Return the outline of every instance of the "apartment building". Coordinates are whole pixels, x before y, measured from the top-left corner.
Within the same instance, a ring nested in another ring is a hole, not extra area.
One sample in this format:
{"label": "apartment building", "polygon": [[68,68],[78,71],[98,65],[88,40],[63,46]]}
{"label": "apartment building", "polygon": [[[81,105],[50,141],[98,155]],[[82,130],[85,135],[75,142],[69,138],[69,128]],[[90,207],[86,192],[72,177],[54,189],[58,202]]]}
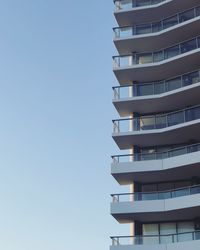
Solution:
{"label": "apartment building", "polygon": [[114,28],[114,43],[119,54],[113,57],[113,70],[118,83],[113,89],[114,93],[113,104],[119,114],[119,119],[113,120],[113,132],[112,136],[119,149],[119,155],[112,155],[111,174],[120,185],[130,185],[130,193],[112,194],[111,211],[112,216],[120,223],[130,223],[130,235],[111,236],[111,250],[200,250],[200,0],[114,0],[115,9],[114,13],[118,26]]}

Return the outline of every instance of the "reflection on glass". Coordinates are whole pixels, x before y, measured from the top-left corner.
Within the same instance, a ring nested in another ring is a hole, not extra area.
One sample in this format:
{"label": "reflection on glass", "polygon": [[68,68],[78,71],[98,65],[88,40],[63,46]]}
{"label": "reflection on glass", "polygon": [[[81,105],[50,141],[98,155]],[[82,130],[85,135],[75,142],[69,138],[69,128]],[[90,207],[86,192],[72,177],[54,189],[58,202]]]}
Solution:
{"label": "reflection on glass", "polygon": [[181,110],[180,112],[170,114],[167,116],[168,126],[173,126],[184,122],[184,114]]}
{"label": "reflection on glass", "polygon": [[177,89],[181,87],[181,77],[176,77],[178,78],[171,79],[167,81],[166,82],[167,86],[167,90],[170,91]]}
{"label": "reflection on glass", "polygon": [[136,64],[143,64],[152,63],[153,62],[152,58],[152,54],[150,53],[144,53],[140,54],[137,54],[136,57]]}
{"label": "reflection on glass", "polygon": [[191,10],[189,10],[184,12],[180,14],[179,15],[179,20],[180,24],[182,22],[184,22],[195,17],[195,10],[193,9]]}
{"label": "reflection on glass", "polygon": [[181,53],[185,53],[189,51],[193,50],[197,48],[197,43],[195,38],[194,40],[188,41],[183,43],[182,42],[180,46],[181,50]]}
{"label": "reflection on glass", "polygon": [[176,14],[175,16],[168,18],[164,20],[163,21],[163,29],[166,29],[177,24],[178,24],[178,19]]}
{"label": "reflection on glass", "polygon": [[151,33],[152,27],[151,29],[151,24],[147,24],[143,25],[137,25],[136,28],[136,35],[144,34],[147,33]]}
{"label": "reflection on glass", "polygon": [[164,50],[164,58],[166,59],[179,55],[179,45],[175,45],[177,46],[174,46],[170,48]]}

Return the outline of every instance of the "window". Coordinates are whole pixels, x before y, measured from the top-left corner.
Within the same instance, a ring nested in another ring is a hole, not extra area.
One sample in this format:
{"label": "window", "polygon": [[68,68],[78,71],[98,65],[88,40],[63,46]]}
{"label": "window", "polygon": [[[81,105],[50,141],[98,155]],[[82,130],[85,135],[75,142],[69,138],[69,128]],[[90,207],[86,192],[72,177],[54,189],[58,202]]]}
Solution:
{"label": "window", "polygon": [[194,9],[190,10],[184,12],[179,15],[179,20],[180,24],[182,22],[184,22],[190,19],[194,18],[195,14],[194,16]]}

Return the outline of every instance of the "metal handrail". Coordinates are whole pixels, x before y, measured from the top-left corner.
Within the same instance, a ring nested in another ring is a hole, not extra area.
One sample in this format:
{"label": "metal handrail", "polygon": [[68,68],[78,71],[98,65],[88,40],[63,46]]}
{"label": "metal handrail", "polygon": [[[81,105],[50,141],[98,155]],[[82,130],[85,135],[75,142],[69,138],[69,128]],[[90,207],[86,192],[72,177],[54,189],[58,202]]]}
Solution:
{"label": "metal handrail", "polygon": [[[199,240],[200,238],[200,231],[198,230],[193,231],[186,232],[180,233],[170,234],[152,235],[145,235],[127,236],[112,236],[110,237],[112,241],[112,245],[121,245],[120,242],[121,239],[133,239],[133,241],[129,244],[137,245],[141,245],[145,243],[145,239],[152,238],[158,239],[158,242],[154,243],[157,244],[162,244],[162,242],[160,239],[164,237],[171,237],[171,241],[168,241],[172,243],[173,243],[181,241],[178,236],[185,235],[192,235],[192,240]],[[164,242],[165,244],[167,243],[165,242]]]}
{"label": "metal handrail", "polygon": [[[170,28],[179,24],[182,23],[186,22],[200,16],[200,12],[198,9],[200,6],[195,6],[197,7],[194,7],[178,13],[174,15],[170,16],[159,21],[146,23],[141,24],[132,26],[130,26],[114,27],[113,29],[115,37],[116,38],[121,38],[121,32],[123,32],[123,29],[130,29],[131,33],[130,37],[131,36],[134,36],[148,34],[159,32],[166,29]],[[193,11],[193,16],[183,21],[181,19],[181,15],[187,12],[192,11]],[[164,25],[166,20],[167,20],[171,18],[176,18],[176,22],[175,20],[170,26],[165,27],[165,25]],[[143,32],[145,33],[139,33],[138,35],[137,29],[141,28],[139,27],[143,27],[145,26],[151,29],[150,30]],[[153,28],[156,27],[156,29]],[[160,29],[157,29],[158,28]]]}
{"label": "metal handrail", "polygon": [[[200,193],[200,189],[200,185],[195,185],[191,186],[179,188],[168,190],[163,191],[145,192],[141,192],[125,193],[115,194],[111,194],[111,196],[113,199],[112,203],[120,202],[120,197],[123,196],[128,196],[132,197],[134,201],[153,200],[161,200],[174,198],[184,196]],[[180,191],[188,191],[188,194],[178,194],[176,193]],[[199,188],[198,190],[195,190],[198,192],[192,192],[192,190],[196,189]],[[148,195],[154,195],[154,197],[148,197]],[[164,197],[164,194],[169,195]],[[155,196],[156,194],[157,198]],[[147,197],[144,196],[146,195]]]}
{"label": "metal handrail", "polygon": [[[200,151],[200,143],[195,143],[197,144],[193,144],[182,147],[178,147],[173,149],[161,152],[149,153],[139,153],[133,154],[115,155],[111,156],[111,157],[113,160],[113,162],[120,162],[120,158],[125,157],[130,157],[130,160],[133,161],[140,161],[144,160],[144,157],[147,156],[155,156],[155,159],[159,158],[160,159],[164,159],[172,157],[171,154],[171,153],[182,150],[185,150],[186,154],[195,152]],[[195,146],[197,150],[196,151],[194,150]],[[189,149],[194,149],[190,151]],[[183,155],[182,153],[181,155]]]}

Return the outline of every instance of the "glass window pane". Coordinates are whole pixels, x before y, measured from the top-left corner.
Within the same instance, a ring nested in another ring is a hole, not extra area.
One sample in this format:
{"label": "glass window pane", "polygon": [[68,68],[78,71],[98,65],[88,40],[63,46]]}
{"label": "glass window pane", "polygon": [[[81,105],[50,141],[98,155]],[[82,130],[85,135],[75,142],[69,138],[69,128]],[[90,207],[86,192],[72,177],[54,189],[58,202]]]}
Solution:
{"label": "glass window pane", "polygon": [[168,91],[171,91],[177,89],[181,87],[181,77],[176,77],[178,78],[171,79],[166,82]]}
{"label": "glass window pane", "polygon": [[151,33],[152,32],[151,25],[150,24],[146,24],[144,25],[137,25],[136,28],[136,35],[144,34]]}
{"label": "glass window pane", "polygon": [[197,7],[196,10],[196,16],[199,16],[200,14],[200,7]]}
{"label": "glass window pane", "polygon": [[167,117],[168,122],[168,126],[171,126],[185,122],[184,121],[184,112],[180,111],[182,112],[178,112],[173,114],[169,114]]}
{"label": "glass window pane", "polygon": [[[143,234],[144,236],[148,236],[150,237],[143,237],[143,244],[158,244],[159,242],[159,235],[158,237],[159,233],[158,224],[143,224],[142,228],[143,232]],[[156,235],[153,237],[151,236]]]}
{"label": "glass window pane", "polygon": [[177,55],[179,55],[179,45],[177,45],[175,46],[164,50],[164,58],[167,59],[173,57]]}
{"label": "glass window pane", "polygon": [[167,116],[156,116],[156,129],[166,128],[165,127],[167,126],[166,117]]}
{"label": "glass window pane", "polygon": [[159,62],[163,60],[164,59],[163,56],[163,51],[157,51],[159,52],[155,52],[153,55],[153,61],[155,62]]}
{"label": "glass window pane", "polygon": [[141,64],[152,63],[153,62],[152,53],[145,53],[143,54],[137,54],[136,58],[136,62],[137,64]]}
{"label": "glass window pane", "polygon": [[143,224],[142,229],[143,227],[143,233],[144,237],[146,235],[159,235],[158,224]]}
{"label": "glass window pane", "polygon": [[162,30],[162,26],[161,22],[156,22],[152,24],[152,32],[158,32]]}
{"label": "glass window pane", "polygon": [[142,95],[140,96],[149,95],[153,95],[154,93],[154,89],[153,84],[146,84],[138,86],[138,94],[139,96]]}
{"label": "glass window pane", "polygon": [[[161,223],[160,226],[160,232],[161,238],[160,236],[161,243],[169,243],[174,242],[172,234],[176,234],[176,223]],[[167,236],[161,236],[163,235],[169,235]]]}
{"label": "glass window pane", "polygon": [[190,10],[184,12],[179,15],[179,21],[180,23],[188,20],[194,18],[194,9]]}
{"label": "glass window pane", "polygon": [[177,15],[172,17],[171,17],[164,20],[163,21],[163,29],[166,29],[177,24],[178,24],[178,19]]}
{"label": "glass window pane", "polygon": [[142,192],[156,192],[157,190],[157,185],[155,184],[148,184],[146,185],[142,185]]}
{"label": "glass window pane", "polygon": [[182,77],[183,85],[184,86],[185,86],[199,82],[200,78],[199,75],[199,71],[195,71],[197,72],[193,72],[189,74],[187,74]]}
{"label": "glass window pane", "polygon": [[197,43],[196,39],[193,39],[193,40],[185,42],[186,43],[183,43],[180,45],[181,49],[181,53],[185,53],[192,50],[197,48]]}
{"label": "glass window pane", "polygon": [[117,37],[121,37],[121,38],[125,37],[129,37],[133,35],[133,31],[132,27],[122,27],[124,28],[115,29],[116,38]]}
{"label": "glass window pane", "polygon": [[196,108],[190,109],[185,111],[186,122],[187,121],[191,121],[196,119],[200,119],[200,108],[198,107]]}
{"label": "glass window pane", "polygon": [[132,0],[120,0],[122,1],[117,1],[116,4],[117,9],[120,9],[118,10],[122,9],[127,10],[132,8]]}
{"label": "glass window pane", "polygon": [[[178,234],[178,241],[187,241],[192,240],[192,234],[188,232],[192,232],[196,229],[194,227],[194,222],[180,222],[178,223],[177,224],[179,236]],[[187,234],[184,234],[185,233]]]}
{"label": "glass window pane", "polygon": [[136,5],[137,7],[142,6],[150,5],[151,1],[149,0],[137,0],[136,3]]}
{"label": "glass window pane", "polygon": [[142,117],[140,120],[140,126],[141,130],[146,130],[155,129],[155,118],[153,117]]}
{"label": "glass window pane", "polygon": [[165,91],[165,86],[164,82],[157,82],[156,84],[155,82],[154,88],[155,94],[158,94],[166,92]]}

